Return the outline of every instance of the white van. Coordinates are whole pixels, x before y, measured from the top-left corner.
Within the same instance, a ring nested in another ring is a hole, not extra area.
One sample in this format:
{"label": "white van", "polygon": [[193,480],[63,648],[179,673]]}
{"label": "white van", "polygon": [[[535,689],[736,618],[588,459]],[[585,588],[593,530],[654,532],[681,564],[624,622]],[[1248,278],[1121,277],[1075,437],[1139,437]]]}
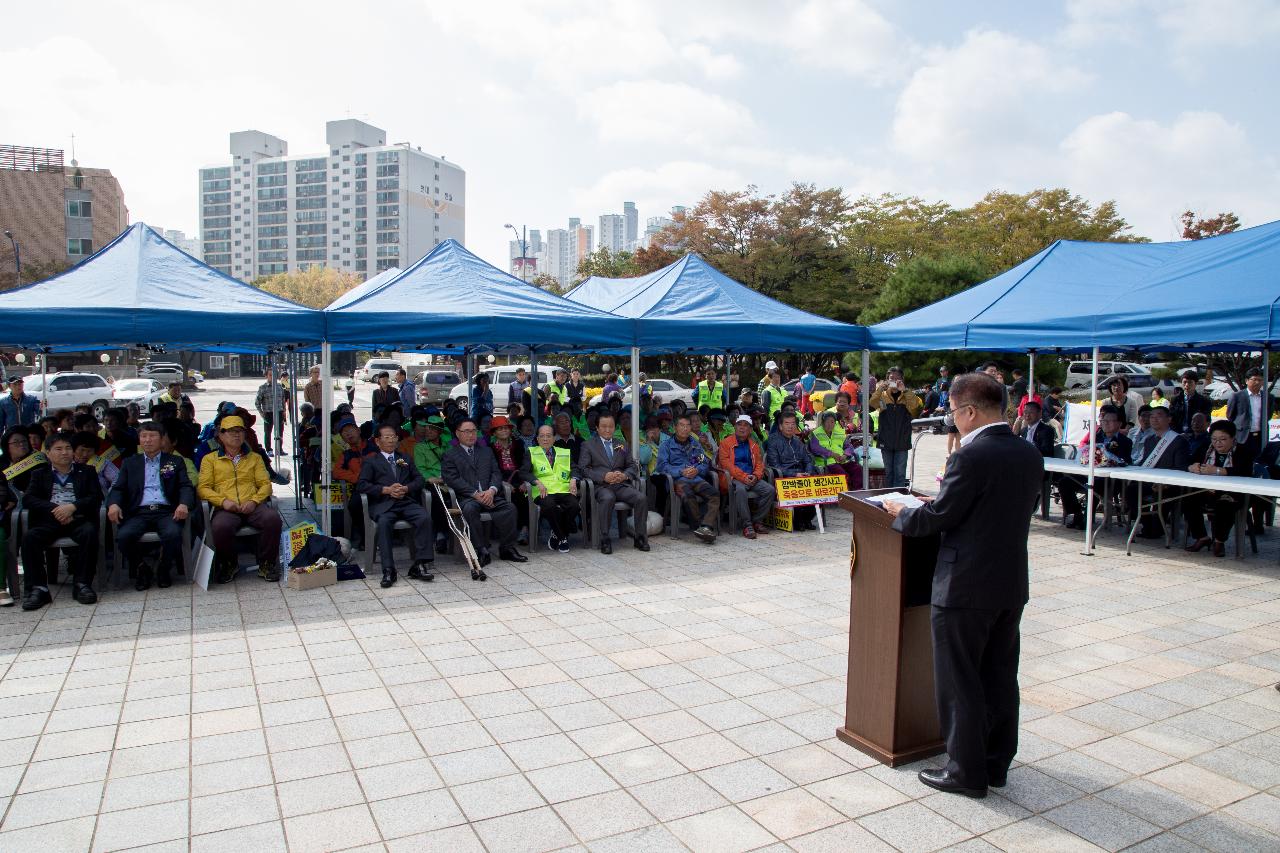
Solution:
{"label": "white van", "polygon": [[[516,379],[516,370],[522,367],[528,372],[531,365],[526,364],[498,365],[488,366],[481,371],[489,376],[495,410],[505,411],[507,400],[508,386]],[[544,365],[539,362],[538,369],[539,376],[538,383],[539,388],[551,383],[554,377],[554,372],[563,368],[553,365]],[[449,396],[455,400],[459,406],[468,407],[468,385],[464,382],[456,385],[450,392]]]}
{"label": "white van", "polygon": [[397,371],[403,369],[404,365],[397,361],[380,358],[370,358],[362,368],[357,368],[353,373],[353,379],[360,381],[375,382],[375,377],[382,372],[387,372],[394,382]]}
{"label": "white van", "polygon": [[[1136,375],[1147,375],[1151,372],[1146,365],[1128,362],[1106,361],[1099,360],[1098,365],[1098,373],[1100,381],[1103,377],[1108,377],[1114,374],[1127,376]],[[1092,361],[1073,361],[1068,366],[1065,389],[1069,391],[1080,388],[1089,389],[1092,372]]]}

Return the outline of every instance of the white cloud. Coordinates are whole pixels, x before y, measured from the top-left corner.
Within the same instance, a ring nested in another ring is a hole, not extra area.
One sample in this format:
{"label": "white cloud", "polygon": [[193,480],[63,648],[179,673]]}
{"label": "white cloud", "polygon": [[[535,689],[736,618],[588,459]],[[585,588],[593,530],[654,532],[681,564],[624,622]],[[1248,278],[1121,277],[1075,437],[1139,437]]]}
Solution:
{"label": "white cloud", "polygon": [[699,68],[706,77],[713,80],[728,80],[737,78],[742,72],[742,65],[733,54],[725,53],[716,53],[704,44],[694,42],[684,45],[680,51],[682,57]]}
{"label": "white cloud", "polygon": [[[862,0],[809,0],[790,13],[780,31],[780,40],[794,52],[799,62],[816,67],[832,69],[874,83],[885,83],[902,78],[913,60],[918,48],[874,8]],[[771,29],[766,22],[759,32],[770,33]]]}
{"label": "white cloud", "polygon": [[1057,62],[1045,47],[997,31],[974,30],[954,49],[934,51],[925,65],[916,70],[897,101],[893,125],[893,139],[899,150],[920,160],[933,163],[962,162],[973,156],[1017,149],[1043,135],[1044,98],[1078,89],[1088,78],[1083,72]]}
{"label": "white cloud", "polygon": [[1275,199],[1280,196],[1280,167],[1272,155],[1259,152],[1249,139],[1245,129],[1214,112],[1185,112],[1168,124],[1137,118],[1120,111],[1088,117],[1060,144],[1068,186],[1097,202],[1115,197],[1121,213],[1135,226],[1137,232],[1161,241],[1177,237],[1176,218],[1186,208],[1202,214],[1232,210],[1252,225],[1275,217]]}
{"label": "white cloud", "polygon": [[592,90],[580,98],[578,104],[579,115],[594,124],[601,142],[628,142],[641,145],[656,143],[705,148],[727,140],[737,139],[755,129],[755,123],[749,110],[739,102],[706,92],[683,83],[667,83],[653,80],[619,82]]}
{"label": "white cloud", "polygon": [[1189,48],[1218,46],[1241,47],[1267,42],[1280,35],[1280,6],[1272,0],[1220,0],[1208,3],[1197,0],[1173,0],[1153,5],[1152,11],[1161,27],[1168,31],[1181,46]]}
{"label": "white cloud", "polygon": [[699,161],[678,160],[664,163],[652,169],[632,168],[611,171],[599,177],[591,186],[573,189],[572,196],[575,209],[620,212],[621,199],[635,200],[643,218],[664,214],[673,204],[695,205],[708,190],[719,189],[737,190],[745,186],[749,180],[737,171]]}

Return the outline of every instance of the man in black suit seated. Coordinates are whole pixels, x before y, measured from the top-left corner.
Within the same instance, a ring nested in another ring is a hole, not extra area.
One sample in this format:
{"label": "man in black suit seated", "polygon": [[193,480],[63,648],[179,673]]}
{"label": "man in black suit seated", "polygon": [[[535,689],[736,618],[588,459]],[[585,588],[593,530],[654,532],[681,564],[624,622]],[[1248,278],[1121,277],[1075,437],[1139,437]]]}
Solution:
{"label": "man in black suit seated", "polygon": [[157,568],[157,584],[161,589],[171,586],[171,570],[175,564],[180,564],[183,544],[182,528],[195,504],[195,493],[181,457],[161,452],[162,427],[153,421],[140,424],[138,435],[139,452],[121,460],[119,473],[107,498],[109,522],[118,525],[117,544],[136,572],[135,590],[144,591],[152,585],[150,571],[142,564],[139,540],[146,532],[156,532],[161,540],[161,558]]}
{"label": "man in black suit seated", "polygon": [[884,508],[894,516],[893,528],[908,536],[942,535],[933,580],[931,615],[936,698],[940,723],[950,760],[944,769],[920,771],[920,782],[942,791],[984,798],[988,787],[1002,787],[1017,749],[1019,693],[1017,680],[1020,618],[1029,596],[1028,539],[1031,514],[1041,491],[1044,459],[1032,446],[1015,435],[1003,417],[1001,384],[986,374],[972,373],[956,377],[948,402],[961,436],[961,447],[949,457],[939,494],[921,507],[910,509],[888,500]]}
{"label": "man in black suit seated", "polygon": [[[1122,431],[1123,423],[1122,409],[1108,405],[1100,408],[1099,427],[1095,440],[1095,467],[1122,467],[1127,465],[1132,453],[1132,443]],[[1086,528],[1080,497],[1087,489],[1086,482],[1075,475],[1062,475],[1056,480],[1063,507],[1063,522],[1066,526],[1082,530]],[[1082,471],[1088,467],[1089,444],[1087,440],[1080,445],[1080,459]]]}
{"label": "man in black suit seated", "polygon": [[21,544],[26,594],[22,606],[27,611],[40,609],[51,602],[46,557],[57,560],[57,550],[49,550],[53,542],[64,537],[72,539],[78,546],[67,556],[74,581],[74,598],[83,605],[95,604],[98,598],[92,587],[98,555],[99,515],[103,495],[96,471],[91,467],[74,463],[69,433],[55,433],[45,440],[44,451],[50,465],[34,468],[22,502],[29,513]]}
{"label": "man in black suit seated", "polygon": [[1029,442],[1040,452],[1042,457],[1053,457],[1056,443],[1056,434],[1053,426],[1042,420],[1042,405],[1034,400],[1029,400],[1025,403],[1022,416],[1023,427],[1020,433],[1020,437]]}
{"label": "man in black suit seated", "polygon": [[579,480],[590,480],[594,485],[593,524],[600,524],[600,548],[602,553],[612,554],[611,528],[616,505],[620,503],[631,508],[634,534],[633,544],[636,549],[648,552],[650,548],[647,537],[648,497],[639,488],[639,466],[626,445],[614,437],[616,423],[613,415],[606,412],[599,417],[596,436],[582,443],[577,468]]}
{"label": "man in black suit seated", "polygon": [[480,515],[487,512],[491,515],[493,532],[499,543],[499,557],[512,562],[527,562],[528,558],[517,550],[517,510],[505,497],[501,470],[493,452],[488,447],[477,447],[477,426],[474,420],[467,418],[459,422],[455,432],[458,445],[450,448],[442,458],[442,479],[454,492],[461,506],[462,514],[470,530],[470,537],[482,568],[491,562],[490,547]]}
{"label": "man in black suit seated", "polygon": [[[1146,437],[1137,466],[1150,469],[1186,471],[1190,464],[1190,446],[1186,437],[1173,430],[1170,409],[1163,407],[1154,407],[1150,414],[1152,433]],[[1148,485],[1139,490],[1139,483],[1129,483],[1126,492],[1127,503],[1133,513],[1137,511],[1139,495],[1148,500],[1152,487]],[[1141,526],[1139,533],[1143,538],[1161,538],[1164,534],[1164,527],[1154,520]],[[1165,525],[1169,526],[1176,504],[1170,503],[1165,506]],[[1175,487],[1163,486],[1165,497],[1176,496],[1180,491]]]}
{"label": "man in black suit seated", "polygon": [[378,426],[374,438],[378,450],[363,459],[356,485],[357,492],[368,497],[370,518],[375,522],[383,572],[380,586],[387,589],[398,580],[394,557],[394,526],[399,520],[413,524],[416,559],[408,574],[410,578],[429,582],[434,579],[434,538],[430,514],[420,502],[425,482],[411,459],[397,450],[400,440],[396,427],[390,423]]}
{"label": "man in black suit seated", "polygon": [[[1211,544],[1213,556],[1222,557],[1225,553],[1225,543],[1234,525],[1238,511],[1250,498],[1246,495],[1224,491],[1208,491],[1190,494],[1182,500],[1182,508],[1193,543],[1184,546],[1187,551],[1196,552]],[[1230,420],[1218,420],[1211,427],[1211,445],[1200,452],[1188,469],[1191,473],[1213,477],[1252,477],[1256,457],[1249,445],[1238,442],[1237,424]],[[1206,510],[1211,511],[1212,537],[1206,532],[1204,516]]]}

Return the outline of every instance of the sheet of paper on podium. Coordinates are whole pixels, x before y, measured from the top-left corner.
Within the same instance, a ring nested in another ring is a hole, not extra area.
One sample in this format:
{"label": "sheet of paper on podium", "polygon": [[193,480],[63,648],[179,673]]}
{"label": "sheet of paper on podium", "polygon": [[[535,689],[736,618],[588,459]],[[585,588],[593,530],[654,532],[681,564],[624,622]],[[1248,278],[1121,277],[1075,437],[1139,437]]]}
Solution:
{"label": "sheet of paper on podium", "polygon": [[924,502],[914,495],[907,492],[893,492],[867,496],[862,499],[873,504],[883,505],[884,501],[892,501],[901,505],[907,508],[916,508],[924,505]]}

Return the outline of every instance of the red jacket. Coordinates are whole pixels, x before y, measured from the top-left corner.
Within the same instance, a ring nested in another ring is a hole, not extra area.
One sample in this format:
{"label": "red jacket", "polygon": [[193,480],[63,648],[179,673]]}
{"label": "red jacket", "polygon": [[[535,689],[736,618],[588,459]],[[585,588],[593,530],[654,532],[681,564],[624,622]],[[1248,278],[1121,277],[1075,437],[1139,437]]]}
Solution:
{"label": "red jacket", "polygon": [[[735,480],[746,483],[748,475],[741,471],[735,463],[735,450],[738,440],[736,435],[730,435],[721,441],[717,455],[720,466]],[[762,453],[758,443],[752,437],[748,437],[754,476],[759,480],[764,479],[765,467]]]}

